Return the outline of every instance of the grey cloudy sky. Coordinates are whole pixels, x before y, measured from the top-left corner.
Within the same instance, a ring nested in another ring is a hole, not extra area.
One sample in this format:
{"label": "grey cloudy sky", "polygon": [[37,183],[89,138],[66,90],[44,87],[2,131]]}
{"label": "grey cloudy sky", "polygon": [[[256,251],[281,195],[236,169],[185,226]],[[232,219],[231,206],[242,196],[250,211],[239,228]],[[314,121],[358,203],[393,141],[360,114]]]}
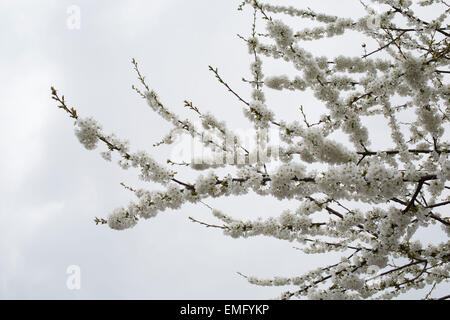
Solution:
{"label": "grey cloudy sky", "polygon": [[[153,219],[139,223],[134,229],[119,232],[93,223],[93,217],[104,217],[115,208],[126,204],[134,197],[118,183],[138,185],[135,170],[123,171],[114,163],[107,163],[96,152],[89,152],[82,148],[73,133],[72,121],[50,100],[50,86],[55,86],[78,111],[81,116],[92,116],[100,122],[105,130],[130,140],[132,148],[145,149],[162,161],[170,155],[170,149],[151,147],[171,128],[158,118],[130,88],[137,81],[130,62],[132,57],[137,59],[150,84],[168,106],[184,115],[183,100],[191,100],[203,110],[212,111],[219,118],[229,121],[232,128],[247,128],[249,123],[242,116],[241,106],[216,82],[207,65],[217,66],[224,76],[238,91],[248,94],[249,88],[239,80],[249,74],[247,49],[235,34],[248,35],[251,23],[249,13],[236,11],[241,0],[64,1],[2,0],[0,4],[0,148],[2,152],[0,159],[0,299],[51,299],[252,299],[273,298],[281,292],[280,288],[260,288],[249,284],[235,272],[264,277],[296,275],[327,262],[336,261],[337,255],[310,257],[292,248],[292,244],[260,237],[248,240],[237,240],[225,237],[221,232],[190,223],[187,216],[212,221],[207,208],[186,204],[181,210],[164,212]],[[237,199],[218,199],[210,203],[234,215],[245,214],[250,217],[275,215],[285,208],[293,207],[293,203],[257,198],[251,195]],[[302,6],[344,16],[357,16],[364,13],[358,1],[304,0]],[[362,40],[350,34],[345,39],[315,44],[309,49],[322,53],[360,53]],[[298,117],[298,98],[292,95],[282,98],[273,93],[273,98],[279,98],[281,117]],[[78,264],[81,268],[81,290],[67,290],[66,267]],[[81,8],[81,30],[70,30],[67,26],[67,9],[71,4]],[[313,103],[313,98],[304,96],[301,104]],[[382,131],[374,139],[384,139]],[[278,1],[288,3],[299,1]]]}

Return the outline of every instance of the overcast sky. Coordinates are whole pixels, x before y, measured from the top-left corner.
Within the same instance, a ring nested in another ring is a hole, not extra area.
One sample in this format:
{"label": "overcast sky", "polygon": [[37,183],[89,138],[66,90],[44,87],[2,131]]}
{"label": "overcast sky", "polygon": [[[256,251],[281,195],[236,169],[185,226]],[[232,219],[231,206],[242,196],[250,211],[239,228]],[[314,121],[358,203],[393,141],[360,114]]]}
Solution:
{"label": "overcast sky", "polygon": [[[170,148],[151,147],[171,128],[150,110],[130,87],[137,82],[130,60],[137,59],[150,84],[168,106],[186,116],[190,113],[183,109],[183,100],[191,100],[204,111],[211,111],[237,129],[246,129],[250,124],[244,119],[240,104],[220,86],[208,70],[208,65],[217,66],[226,80],[246,96],[250,89],[239,79],[249,76],[247,48],[235,34],[249,35],[251,21],[249,13],[236,11],[241,0],[63,1],[1,0],[0,5],[0,146],[2,153],[0,160],[0,299],[259,299],[276,297],[285,288],[261,288],[249,284],[235,272],[262,277],[297,275],[322,264],[335,262],[339,255],[330,254],[320,257],[307,256],[292,248],[293,244],[259,237],[248,240],[237,240],[225,237],[221,232],[188,222],[189,216],[214,222],[205,206],[186,205],[179,211],[167,211],[150,220],[139,223],[135,228],[119,232],[93,223],[93,217],[105,217],[115,208],[126,204],[135,197],[118,184],[143,185],[136,181],[136,171],[123,171],[114,163],[106,163],[97,153],[85,150],[73,134],[73,122],[50,98],[50,86],[55,86],[78,111],[81,116],[92,116],[100,122],[107,133],[113,132],[130,140],[133,149],[144,149],[163,161],[171,154]],[[235,216],[274,216],[284,209],[296,207],[294,203],[258,198],[251,195],[237,199],[221,199],[209,202]],[[355,17],[364,13],[358,0],[289,1],[338,15]],[[309,49],[322,53],[360,54],[362,40],[351,34],[342,39],[314,45]],[[281,117],[298,117],[298,96],[289,95],[279,100]],[[68,290],[66,268],[74,264],[81,268],[81,290]],[[67,27],[68,9],[72,4],[81,9],[81,28],[73,31]],[[313,103],[313,98],[304,96],[301,104]],[[438,288],[436,294],[448,292],[448,286]],[[384,139],[382,130],[373,139]],[[417,292],[406,297],[422,297]]]}

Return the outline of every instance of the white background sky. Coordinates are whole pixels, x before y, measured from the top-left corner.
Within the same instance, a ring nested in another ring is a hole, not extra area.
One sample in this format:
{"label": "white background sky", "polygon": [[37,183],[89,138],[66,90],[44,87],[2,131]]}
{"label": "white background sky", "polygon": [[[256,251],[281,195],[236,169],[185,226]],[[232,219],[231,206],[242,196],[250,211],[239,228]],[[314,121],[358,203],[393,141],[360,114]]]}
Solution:
{"label": "white background sky", "polygon": [[[249,284],[235,272],[264,277],[297,275],[319,265],[336,261],[337,255],[310,257],[292,248],[293,244],[259,237],[248,240],[236,240],[225,237],[221,232],[190,223],[188,215],[213,222],[206,207],[187,205],[175,212],[169,210],[148,221],[142,221],[135,228],[120,232],[93,223],[93,217],[104,217],[115,208],[126,204],[134,197],[118,183],[136,184],[136,171],[123,171],[114,163],[106,163],[97,152],[89,152],[82,148],[73,133],[72,121],[50,100],[50,86],[54,86],[65,95],[69,105],[76,107],[81,116],[94,116],[108,133],[113,132],[130,140],[132,148],[146,150],[162,161],[170,154],[170,149],[151,147],[171,128],[156,116],[130,87],[137,82],[130,61],[132,57],[137,59],[150,84],[168,106],[184,115],[190,114],[183,107],[183,99],[191,100],[203,110],[213,111],[219,118],[227,120],[232,128],[246,128],[250,124],[243,118],[241,105],[220,86],[208,70],[208,64],[218,67],[225,79],[245,96],[250,90],[240,79],[249,76],[247,49],[235,34],[249,35],[251,21],[249,12],[237,12],[239,0],[65,1],[47,1],[1,0],[0,7],[0,151],[0,298],[77,299],[255,299],[276,297],[284,288],[260,288]],[[273,216],[295,204],[248,196],[238,199],[221,199],[210,203],[232,215]],[[284,1],[342,16],[356,17],[364,13],[359,1]],[[341,39],[310,48],[324,54],[361,54],[361,40],[351,34]],[[312,97],[290,95],[277,102],[277,114],[287,117],[299,117],[298,106],[312,104]],[[66,287],[66,267],[78,264],[81,268],[81,290],[70,291]],[[69,30],[66,24],[70,4],[81,8],[81,30]],[[448,292],[448,286],[438,288],[436,294]],[[384,139],[382,130],[374,139]],[[407,297],[420,297],[416,292]]]}

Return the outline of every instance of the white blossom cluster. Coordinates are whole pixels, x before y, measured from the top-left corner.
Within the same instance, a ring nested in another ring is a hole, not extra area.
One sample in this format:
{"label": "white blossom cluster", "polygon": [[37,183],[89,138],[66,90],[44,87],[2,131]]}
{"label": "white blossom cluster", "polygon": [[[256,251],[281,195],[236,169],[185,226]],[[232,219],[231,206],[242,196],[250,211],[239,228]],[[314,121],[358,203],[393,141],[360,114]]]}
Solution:
{"label": "white blossom cluster", "polygon": [[98,135],[101,129],[101,128],[95,120],[91,118],[84,119],[78,119],[76,122],[75,134],[80,142],[86,149],[91,150],[95,149],[99,140]]}
{"label": "white blossom cluster", "polygon": [[[237,92],[223,79],[218,70],[210,67],[220,85],[237,98],[256,133],[260,136],[270,127],[279,130],[280,141],[273,150],[280,151],[254,161],[239,162],[183,163],[186,168],[205,172],[190,181],[183,179],[180,174],[160,164],[144,151],[132,152],[127,142],[103,133],[100,125],[91,118],[81,119],[56,96],[61,105],[76,121],[75,135],[87,150],[95,149],[101,141],[108,149],[101,155],[110,162],[113,152],[118,152],[120,166],[125,169],[132,167],[140,169],[140,180],[161,183],[162,190],[131,189],[139,199],[122,208],[115,209],[105,222],[113,229],[121,230],[134,227],[141,218],[148,219],[168,209],[178,209],[187,203],[205,204],[203,199],[244,195],[252,192],[260,196],[271,196],[278,200],[289,199],[296,202],[297,210],[283,210],[275,217],[250,220],[229,215],[208,206],[220,225],[199,222],[207,226],[222,229],[225,235],[237,238],[247,238],[261,235],[296,243],[306,254],[340,253],[342,257],[339,261],[298,276],[267,279],[245,276],[250,283],[263,286],[294,286],[295,290],[284,292],[280,298],[339,299],[392,299],[410,290],[430,288],[429,299],[435,286],[450,279],[450,218],[443,210],[450,202],[448,182],[450,178],[449,141],[450,102],[448,38],[450,29],[446,23],[448,8],[443,1],[431,0],[419,1],[420,6],[439,8],[443,13],[431,20],[423,20],[411,0],[372,0],[372,5],[384,9],[378,13],[369,5],[365,5],[368,14],[358,19],[342,18],[310,10],[260,2],[256,0],[245,0],[239,8],[249,7],[259,19],[254,21],[251,34],[245,38],[252,61],[250,65],[250,80],[242,79],[250,85],[249,97]],[[197,129],[189,119],[183,120],[163,105],[155,91],[150,89],[138,71],[145,93],[138,91],[154,112],[173,125],[173,129],[156,145],[171,144],[177,136],[188,135],[212,150],[222,150],[220,157],[249,159],[252,153],[243,146],[237,135],[211,113],[203,112],[191,102],[185,101],[185,106],[194,112],[202,124]],[[304,110],[315,110],[314,105],[302,107],[298,119],[279,120],[275,109],[265,94],[266,90],[288,90],[300,93],[310,91],[325,110],[316,123],[309,123]],[[341,36],[348,31],[359,32],[379,46],[363,44],[364,53],[354,56],[317,56],[305,49],[302,42]],[[367,123],[383,117],[390,140],[382,150],[373,145]],[[266,59],[290,64],[295,75],[278,74],[265,76],[262,65]],[[417,239],[418,232],[436,224],[442,227],[441,241],[425,245]],[[292,19],[308,19],[312,23],[309,28],[297,30],[282,19],[285,14]],[[265,151],[272,147],[270,139],[258,139],[258,147]],[[344,135],[349,143],[340,142],[335,136]],[[257,31],[260,24],[266,28]]]}

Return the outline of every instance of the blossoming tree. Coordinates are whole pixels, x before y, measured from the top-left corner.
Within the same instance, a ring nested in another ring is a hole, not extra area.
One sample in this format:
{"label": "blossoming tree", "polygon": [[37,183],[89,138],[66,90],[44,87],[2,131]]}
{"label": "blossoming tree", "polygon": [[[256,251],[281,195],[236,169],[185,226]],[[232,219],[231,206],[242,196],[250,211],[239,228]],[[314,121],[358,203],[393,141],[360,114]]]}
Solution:
{"label": "blossoming tree", "polygon": [[[126,141],[104,133],[101,126],[92,118],[82,118],[53,87],[52,97],[75,121],[75,134],[86,149],[91,150],[101,144],[107,147],[101,156],[110,161],[114,152],[119,158],[119,165],[124,169],[134,167],[140,170],[140,179],[161,184],[161,190],[136,189],[123,185],[136,194],[137,201],[113,211],[107,219],[96,218],[96,223],[106,224],[113,229],[121,230],[134,227],[140,219],[148,219],[167,209],[177,209],[187,202],[207,205],[218,222],[214,224],[190,218],[195,222],[222,230],[226,236],[247,238],[262,235],[297,243],[304,252],[314,254],[336,251],[342,254],[341,260],[295,277],[264,279],[243,275],[251,283],[264,286],[294,285],[297,289],[282,293],[281,298],[342,299],[393,298],[411,289],[429,287],[425,298],[430,298],[436,285],[450,278],[449,249],[450,220],[442,211],[450,202],[446,182],[450,178],[449,145],[448,141],[449,107],[448,62],[450,58],[449,28],[446,22],[449,6],[442,0],[423,0],[413,4],[411,0],[373,0],[371,5],[363,4],[368,14],[356,20],[296,8],[245,0],[237,9],[253,11],[251,34],[247,37],[239,36],[246,44],[253,61],[250,66],[252,80],[243,79],[251,88],[249,96],[235,91],[223,78],[217,69],[210,67],[217,80],[240,103],[256,134],[254,146],[250,148],[224,123],[185,100],[185,105],[200,122],[201,127],[188,120],[184,120],[166,106],[144,79],[136,61],[132,61],[141,85],[133,88],[159,116],[174,126],[160,144],[171,144],[179,135],[188,135],[215,153],[213,161],[197,161],[178,163],[168,159],[166,164],[157,163],[147,152],[133,151]],[[243,195],[251,192],[263,196],[295,200],[299,207],[294,211],[282,211],[275,218],[252,220],[235,217],[211,207],[204,202],[205,198]],[[315,124],[308,121],[303,108],[299,110],[299,120],[281,120],[264,96],[268,90],[310,91],[326,111]],[[332,57],[316,56],[302,48],[302,43],[341,35],[348,31],[358,32],[379,45],[372,48],[362,43],[362,54]],[[367,122],[382,116],[385,120],[383,130],[390,132],[390,146],[380,150],[372,147]],[[263,76],[263,61],[281,60],[291,65],[296,76],[279,75]],[[441,242],[424,245],[421,241],[413,240],[419,230],[426,230],[437,226],[442,228]],[[310,19],[321,26],[298,30],[279,19],[284,16],[294,19]],[[207,170],[194,181],[187,181],[172,169],[176,164],[198,171]],[[440,14],[431,20],[425,20],[412,10],[413,6],[434,8]],[[267,130],[276,128],[280,139],[275,143],[268,138]],[[338,141],[333,134],[338,132],[350,142]],[[265,30],[257,30],[257,26],[263,25]]]}

